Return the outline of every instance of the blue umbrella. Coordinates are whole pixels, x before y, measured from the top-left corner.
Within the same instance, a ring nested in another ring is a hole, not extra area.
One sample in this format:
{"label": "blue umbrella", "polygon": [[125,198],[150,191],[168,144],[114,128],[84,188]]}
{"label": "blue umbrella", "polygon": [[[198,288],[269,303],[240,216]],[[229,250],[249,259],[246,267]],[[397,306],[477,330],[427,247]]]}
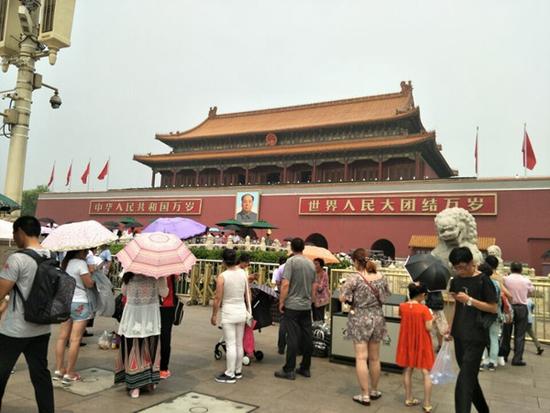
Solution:
{"label": "blue umbrella", "polygon": [[160,232],[169,233],[175,235],[181,239],[186,239],[205,233],[208,229],[208,227],[198,222],[188,218],[178,218],[159,218],[144,228],[142,232],[148,233],[149,232]]}

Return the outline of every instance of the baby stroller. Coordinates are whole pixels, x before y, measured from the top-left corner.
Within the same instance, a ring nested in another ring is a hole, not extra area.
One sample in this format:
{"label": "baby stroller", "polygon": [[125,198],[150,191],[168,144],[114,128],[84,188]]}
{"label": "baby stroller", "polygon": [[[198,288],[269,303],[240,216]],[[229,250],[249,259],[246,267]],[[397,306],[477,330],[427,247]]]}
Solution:
{"label": "baby stroller", "polygon": [[[263,352],[255,349],[254,330],[261,330],[262,327],[272,326],[272,306],[278,297],[274,290],[267,286],[254,284],[251,287],[251,301],[253,321],[252,327],[245,325],[243,340],[243,351],[244,349],[243,365],[249,365],[253,356],[258,361],[262,360],[264,356]],[[225,351],[226,353],[226,344],[223,336],[214,347],[214,358],[219,361]]]}

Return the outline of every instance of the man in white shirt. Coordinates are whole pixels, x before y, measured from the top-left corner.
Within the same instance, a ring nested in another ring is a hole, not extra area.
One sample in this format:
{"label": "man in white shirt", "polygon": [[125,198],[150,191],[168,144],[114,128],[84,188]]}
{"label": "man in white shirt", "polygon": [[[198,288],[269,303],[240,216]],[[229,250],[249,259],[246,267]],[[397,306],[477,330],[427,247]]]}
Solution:
{"label": "man in white shirt", "polygon": [[[17,359],[23,353],[27,361],[29,372],[34,389],[39,412],[44,413],[53,413],[55,409],[52,383],[48,365],[47,355],[50,336],[50,325],[41,325],[27,322],[24,317],[24,308],[21,296],[14,291],[11,295],[11,299],[3,321],[0,326],[0,408],[6,385]],[[0,301],[17,286],[20,293],[26,299],[32,287],[37,269],[37,262],[28,255],[16,252],[9,257],[0,273]],[[41,225],[35,217],[24,216],[17,219],[13,225],[14,240],[20,249],[32,249],[40,255],[49,256],[49,251],[42,249],[39,240]]]}

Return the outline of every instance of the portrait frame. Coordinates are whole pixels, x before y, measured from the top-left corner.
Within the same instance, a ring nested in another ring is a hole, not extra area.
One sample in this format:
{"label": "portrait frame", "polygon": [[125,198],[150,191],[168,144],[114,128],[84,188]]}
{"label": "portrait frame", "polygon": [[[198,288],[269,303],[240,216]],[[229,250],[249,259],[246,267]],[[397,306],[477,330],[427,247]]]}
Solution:
{"label": "portrait frame", "polygon": [[[259,220],[260,212],[260,192],[256,191],[240,191],[242,192],[237,192],[235,202],[235,219],[241,223],[246,224],[250,224]],[[250,205],[250,197],[252,198],[251,207],[250,211],[245,211]],[[247,215],[250,219],[244,219]]]}

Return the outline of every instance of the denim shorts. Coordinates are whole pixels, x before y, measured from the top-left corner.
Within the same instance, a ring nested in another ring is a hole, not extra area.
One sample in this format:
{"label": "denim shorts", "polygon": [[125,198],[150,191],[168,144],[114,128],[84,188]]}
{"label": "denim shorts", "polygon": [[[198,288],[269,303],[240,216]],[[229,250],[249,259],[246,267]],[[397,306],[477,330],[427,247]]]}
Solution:
{"label": "denim shorts", "polygon": [[89,303],[73,302],[71,305],[71,313],[70,318],[75,321],[79,321],[86,320],[93,318],[93,315]]}

